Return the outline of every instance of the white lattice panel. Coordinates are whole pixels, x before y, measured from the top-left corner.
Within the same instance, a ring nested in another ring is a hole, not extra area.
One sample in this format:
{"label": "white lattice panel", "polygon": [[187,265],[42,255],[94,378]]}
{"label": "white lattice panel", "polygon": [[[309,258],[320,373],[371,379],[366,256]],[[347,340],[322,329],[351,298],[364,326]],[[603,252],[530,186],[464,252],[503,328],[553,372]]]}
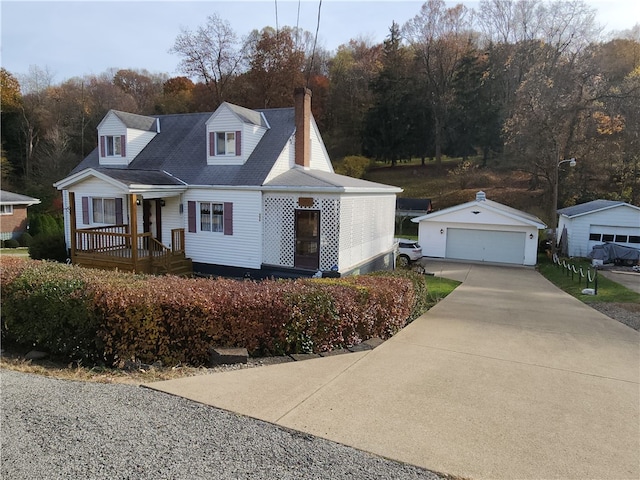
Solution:
{"label": "white lattice panel", "polygon": [[320,210],[320,270],[328,270],[335,265],[339,266],[340,236],[340,199],[336,197],[322,197],[314,196],[312,205],[305,207],[298,206],[298,195],[283,196],[265,195],[264,200],[264,237],[263,260],[265,264],[294,267],[295,239],[295,210],[300,209]]}

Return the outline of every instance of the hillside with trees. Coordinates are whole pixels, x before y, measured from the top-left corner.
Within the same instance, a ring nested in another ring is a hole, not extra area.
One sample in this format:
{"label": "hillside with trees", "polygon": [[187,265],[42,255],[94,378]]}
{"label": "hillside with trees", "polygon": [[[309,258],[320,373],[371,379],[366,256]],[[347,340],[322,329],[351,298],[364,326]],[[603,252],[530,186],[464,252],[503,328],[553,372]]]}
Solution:
{"label": "hillside with trees", "polygon": [[[551,219],[556,174],[560,176],[559,207],[601,198],[620,199],[640,206],[640,26],[605,38],[595,22],[595,11],[581,1],[481,1],[476,12],[461,5],[448,8],[443,0],[428,0],[404,26],[391,22],[386,40],[380,45],[355,38],[332,53],[317,46],[311,33],[292,27],[265,27],[241,36],[219,14],[213,14],[195,30],[183,29],[171,48],[182,76],[173,77],[144,70],[115,69],[54,84],[47,68],[35,66],[23,76],[1,69],[2,187],[43,199],[41,209],[53,212],[60,210],[59,196],[51,184],[62,178],[96,146],[96,127],[110,108],[147,115],[213,111],[223,100],[252,108],[291,107],[293,87],[305,84],[313,91],[312,109],[332,159],[338,167],[346,156],[365,156],[377,167],[365,175],[405,188],[404,195],[433,197],[440,208],[456,203],[474,188],[514,190],[512,205]],[[576,167],[558,166],[559,160],[577,158]]]}

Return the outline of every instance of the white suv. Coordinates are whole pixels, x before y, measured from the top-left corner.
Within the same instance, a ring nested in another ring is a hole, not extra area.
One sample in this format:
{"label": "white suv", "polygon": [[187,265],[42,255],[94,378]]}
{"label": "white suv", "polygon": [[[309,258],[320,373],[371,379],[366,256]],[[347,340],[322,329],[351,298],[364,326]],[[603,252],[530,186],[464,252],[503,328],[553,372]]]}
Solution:
{"label": "white suv", "polygon": [[412,261],[419,260],[422,256],[422,249],[417,241],[401,238],[397,238],[395,239],[398,244],[398,251],[396,264],[400,267],[405,267],[409,266]]}

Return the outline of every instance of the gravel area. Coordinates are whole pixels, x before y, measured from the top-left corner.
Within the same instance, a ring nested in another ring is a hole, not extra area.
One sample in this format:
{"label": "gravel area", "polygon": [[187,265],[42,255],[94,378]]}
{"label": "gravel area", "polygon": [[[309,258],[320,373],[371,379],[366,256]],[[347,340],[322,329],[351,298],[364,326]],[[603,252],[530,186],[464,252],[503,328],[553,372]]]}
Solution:
{"label": "gravel area", "polygon": [[39,478],[56,479],[307,479],[422,479],[436,480],[447,478],[416,467],[391,461],[325,440],[144,388],[127,385],[69,381],[0,369],[2,418],[1,431],[0,477],[15,480]]}
{"label": "gravel area", "polygon": [[601,302],[599,303],[588,303],[588,305],[602,313],[640,332],[640,304],[620,303],[607,303]]}

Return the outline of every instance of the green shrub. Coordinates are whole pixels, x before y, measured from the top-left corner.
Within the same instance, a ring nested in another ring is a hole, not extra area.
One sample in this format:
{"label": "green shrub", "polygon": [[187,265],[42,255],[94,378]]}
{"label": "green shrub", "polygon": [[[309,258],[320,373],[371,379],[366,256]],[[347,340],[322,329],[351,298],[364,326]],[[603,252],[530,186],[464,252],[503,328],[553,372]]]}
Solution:
{"label": "green shrub", "polygon": [[31,244],[32,238],[33,238],[31,234],[27,232],[24,232],[20,237],[18,241],[19,241],[19,245],[22,247],[27,247]]}
{"label": "green shrub", "polygon": [[50,235],[64,233],[64,228],[61,216],[55,216],[43,213],[29,214],[28,220],[29,222],[29,228],[30,234],[34,237],[41,234]]}
{"label": "green shrub", "polygon": [[52,260],[60,262],[66,262],[68,255],[64,235],[63,233],[45,234],[42,233],[37,235],[33,238],[29,247],[29,254],[32,259],[37,260]]}
{"label": "green shrub", "polygon": [[361,156],[347,156],[341,161],[336,163],[335,170],[336,173],[356,178],[362,178],[369,167],[371,162],[368,158]]}
{"label": "green shrub", "polygon": [[6,239],[4,242],[4,248],[18,248],[20,245],[18,241],[18,240],[11,238],[13,239]]}
{"label": "green shrub", "polygon": [[3,278],[2,289],[3,306],[2,311],[2,330],[3,338],[19,344],[35,346],[70,360],[84,360],[94,363],[102,357],[102,348],[96,335],[96,321],[91,308],[91,299],[86,290],[87,281],[84,277],[82,269],[49,262],[24,262],[27,266],[21,269],[17,263],[14,267],[14,273],[2,271],[10,275],[10,282]]}

